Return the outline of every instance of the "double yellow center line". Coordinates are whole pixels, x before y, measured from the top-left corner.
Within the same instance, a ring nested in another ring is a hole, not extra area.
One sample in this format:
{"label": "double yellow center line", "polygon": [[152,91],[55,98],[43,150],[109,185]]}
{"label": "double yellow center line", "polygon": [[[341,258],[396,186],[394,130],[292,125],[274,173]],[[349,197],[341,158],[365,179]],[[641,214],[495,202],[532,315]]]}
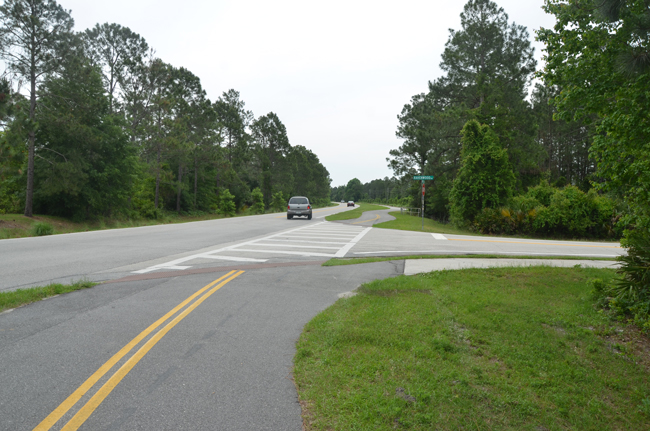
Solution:
{"label": "double yellow center line", "polygon": [[54,425],[118,362],[146,337],[196,298],[203,295],[162,328],[152,337],[111,376],[108,380],[72,418],[62,429],[66,431],[76,430],[81,426],[117,385],[160,339],[211,295],[232,280],[245,272],[233,270],[199,290],[178,305],[143,331],[106,362],[33,430],[43,431],[48,430]]}

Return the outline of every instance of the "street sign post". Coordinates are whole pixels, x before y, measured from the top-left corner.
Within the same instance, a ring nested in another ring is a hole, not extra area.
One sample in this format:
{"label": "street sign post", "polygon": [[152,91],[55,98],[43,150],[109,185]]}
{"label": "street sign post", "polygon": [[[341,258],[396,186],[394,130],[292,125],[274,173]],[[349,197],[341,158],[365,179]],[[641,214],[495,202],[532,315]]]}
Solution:
{"label": "street sign post", "polygon": [[422,192],[421,203],[422,207],[421,211],[422,219],[422,230],[423,232],[424,208],[425,185],[424,181],[427,180],[433,180],[435,176],[429,175],[414,175],[412,179],[417,181],[417,180],[421,181]]}

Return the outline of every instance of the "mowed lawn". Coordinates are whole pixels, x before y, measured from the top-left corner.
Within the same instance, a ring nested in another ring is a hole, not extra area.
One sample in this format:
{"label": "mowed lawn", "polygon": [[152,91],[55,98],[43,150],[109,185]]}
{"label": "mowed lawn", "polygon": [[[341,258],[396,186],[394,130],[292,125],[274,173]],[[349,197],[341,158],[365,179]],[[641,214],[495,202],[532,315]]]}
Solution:
{"label": "mowed lawn", "polygon": [[522,268],[469,269],[398,277],[363,285],[355,297],[340,300],[306,325],[297,345],[294,374],[307,430],[583,430],[650,430],[650,345],[647,337],[632,328],[617,324],[593,307],[588,280],[599,278],[608,281],[614,274],[612,270],[575,268]]}

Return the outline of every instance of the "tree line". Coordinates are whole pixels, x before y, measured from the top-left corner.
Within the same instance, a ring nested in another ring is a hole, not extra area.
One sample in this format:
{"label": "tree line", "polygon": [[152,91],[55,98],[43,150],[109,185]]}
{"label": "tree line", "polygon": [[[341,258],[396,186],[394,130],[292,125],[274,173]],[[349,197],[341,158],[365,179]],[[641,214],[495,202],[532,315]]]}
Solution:
{"label": "tree line", "polygon": [[521,233],[547,237],[600,238],[620,238],[627,249],[619,279],[610,287],[594,281],[594,292],[604,307],[625,318],[631,318],[650,331],[650,114],[650,0],[545,0],[544,10],[556,18],[555,27],[537,30],[537,39],[545,44],[545,67],[538,71],[527,29],[509,21],[505,11],[491,0],[469,0],[461,13],[461,29],[450,31],[440,65],[444,75],[428,84],[428,92],[414,95],[398,116],[397,136],[404,141],[400,147],[391,151],[387,161],[395,174],[392,183],[411,183],[403,198],[411,198],[416,207],[420,183],[410,180],[413,174],[433,175],[435,179],[427,184],[425,215],[487,233]]}
{"label": "tree line", "polygon": [[[420,183],[412,180],[412,175],[431,175],[435,180],[426,182],[425,216],[485,232],[504,233],[537,233],[550,232],[548,223],[555,226],[558,236],[619,236],[622,230],[615,225],[610,203],[589,192],[598,179],[597,164],[589,152],[597,132],[594,114],[585,113],[582,117],[562,117],[553,101],[562,93],[562,86],[541,77],[527,28],[510,21],[505,10],[491,0],[469,0],[460,16],[460,29],[451,29],[441,59],[442,76],[428,83],[428,91],[411,97],[398,116],[396,135],[404,143],[389,152],[388,165],[394,173],[394,178],[377,179],[362,185],[357,198],[416,207],[420,207]],[[557,193],[568,186],[576,189],[569,197],[559,194],[554,198],[551,212],[556,220],[534,221],[546,205],[532,198],[523,199],[528,190],[541,185]],[[566,198],[583,205],[584,218],[579,229],[558,224],[566,215]],[[585,219],[596,213],[605,225],[596,227]],[[349,185],[333,188],[333,197],[344,196]],[[485,207],[493,212],[481,214]]]}
{"label": "tree line", "polygon": [[186,68],[173,66],[158,58],[142,36],[118,24],[101,24],[82,32],[74,32],[72,15],[53,0],[7,0],[0,7],[0,55],[8,68],[0,81],[0,120],[3,126],[0,138],[0,211],[49,214],[81,220],[100,216],[155,217],[165,210],[181,213],[202,212],[232,212],[251,206],[260,211],[270,207],[283,207],[290,195],[306,195],[316,202],[329,201],[330,174],[313,152],[303,146],[290,144],[285,125],[273,111],[256,118],[235,90],[231,89],[213,101],[208,98],[199,78]]}

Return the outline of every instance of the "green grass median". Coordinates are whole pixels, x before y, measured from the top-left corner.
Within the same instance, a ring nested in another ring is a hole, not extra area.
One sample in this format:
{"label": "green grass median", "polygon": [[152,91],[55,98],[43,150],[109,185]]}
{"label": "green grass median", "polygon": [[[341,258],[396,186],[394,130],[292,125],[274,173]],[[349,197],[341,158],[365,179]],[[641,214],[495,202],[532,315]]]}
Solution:
{"label": "green grass median", "polygon": [[57,284],[52,284],[42,287],[36,287],[21,289],[5,292],[0,292],[0,312],[38,301],[61,294],[92,287],[99,284],[95,282],[85,281],[79,281],[69,285]]}
{"label": "green grass median", "polygon": [[615,274],[610,269],[531,267],[457,270],[393,278],[362,285],[357,296],[340,300],[306,325],[297,345],[294,373],[306,430],[355,429],[389,430],[400,429],[425,430],[557,430],[650,429],[650,359],[648,338],[632,328],[617,324],[593,308],[588,280],[598,278],[609,281]]}
{"label": "green grass median", "polygon": [[355,219],[361,217],[362,213],[367,211],[384,210],[389,209],[389,207],[378,205],[364,203],[360,203],[354,210],[346,211],[335,214],[325,217],[325,220],[329,221],[346,220]]}

